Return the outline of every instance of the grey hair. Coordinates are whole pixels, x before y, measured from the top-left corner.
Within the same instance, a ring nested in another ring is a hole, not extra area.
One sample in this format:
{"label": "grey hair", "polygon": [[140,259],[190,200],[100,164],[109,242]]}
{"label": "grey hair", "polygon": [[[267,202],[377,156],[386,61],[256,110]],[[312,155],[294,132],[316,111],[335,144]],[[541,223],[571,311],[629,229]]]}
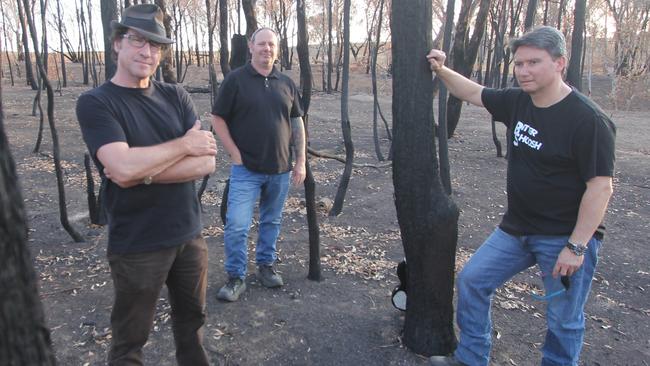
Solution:
{"label": "grey hair", "polygon": [[539,26],[519,37],[510,41],[510,48],[513,54],[514,54],[520,46],[527,46],[547,51],[553,59],[556,59],[567,55],[566,43],[564,35],[556,28],[548,26]]}
{"label": "grey hair", "polygon": [[254,43],[256,35],[260,32],[264,30],[267,30],[271,32],[275,35],[276,39],[278,38],[278,34],[277,33],[274,29],[267,27],[261,27],[254,31],[250,38],[250,42],[253,43]]}

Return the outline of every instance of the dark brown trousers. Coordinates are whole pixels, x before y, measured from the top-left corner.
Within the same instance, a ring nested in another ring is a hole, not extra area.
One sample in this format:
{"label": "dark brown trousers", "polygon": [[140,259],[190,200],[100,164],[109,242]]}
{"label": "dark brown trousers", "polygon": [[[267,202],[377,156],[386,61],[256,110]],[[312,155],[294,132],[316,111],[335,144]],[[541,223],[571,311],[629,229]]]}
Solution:
{"label": "dark brown trousers", "polygon": [[202,329],[206,316],[205,312],[207,277],[207,245],[204,239],[200,236],[179,246],[152,252],[129,254],[109,254],[108,258],[115,291],[115,299],[111,316],[112,340],[108,363],[115,366],[143,364],[142,351],[152,327],[156,309],[156,303],[163,285],[167,284],[171,311],[172,325],[176,348],[176,358],[179,365],[209,365],[202,343]]}

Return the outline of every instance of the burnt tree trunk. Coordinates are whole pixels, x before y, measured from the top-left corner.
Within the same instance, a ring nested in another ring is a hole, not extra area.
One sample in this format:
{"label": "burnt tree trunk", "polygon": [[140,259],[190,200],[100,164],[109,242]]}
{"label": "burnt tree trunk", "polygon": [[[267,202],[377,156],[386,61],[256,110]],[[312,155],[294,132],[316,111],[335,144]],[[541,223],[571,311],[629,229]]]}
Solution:
{"label": "burnt tree trunk", "polygon": [[[480,0],[480,5],[474,23],[474,30],[470,40],[468,26],[471,15],[471,0],[463,0],[456,29],[452,53],[452,69],[466,77],[470,76],[478,53],[478,49],[483,35],[491,1],[489,0]],[[448,137],[452,137],[459,122],[462,105],[462,101],[454,96],[450,96],[447,105],[447,124]]]}
{"label": "burnt tree trunk", "polygon": [[348,105],[349,89],[349,84],[350,24],[350,0],[344,0],[344,4],[343,25],[344,29],[343,40],[343,68],[342,83],[341,106],[341,126],[344,139],[344,143],[346,155],[346,161],[344,171],[341,177],[333,205],[329,215],[336,216],[340,214],[342,210],[348,185],[351,177],[354,155],[354,146],[352,141],[351,128],[349,117]]}
{"label": "burnt tree trunk", "polygon": [[[440,178],[446,193],[451,195],[451,185],[450,170],[448,148],[448,134],[447,103],[448,93],[444,83],[439,83],[439,128],[436,130],[439,144],[440,172]],[[447,2],[445,19],[443,43],[443,52],[448,53],[450,48],[454,15],[455,0],[448,0]]]}
{"label": "burnt tree trunk", "polygon": [[[302,92],[301,103],[303,107],[306,139],[307,143],[306,148],[309,143],[308,120],[308,113],[312,91],[312,72],[309,60],[308,31],[307,30],[305,0],[296,0],[297,20],[297,50],[300,69],[300,83],[302,87]],[[322,278],[321,271],[320,248],[320,237],[315,199],[315,180],[309,162],[308,157],[306,160],[306,177],[304,182],[306,206],[309,237],[309,260],[308,279],[319,282]],[[310,156],[306,153],[306,157]]]}
{"label": "burnt tree trunk", "polygon": [[328,0],[327,15],[328,26],[327,29],[327,35],[328,39],[327,48],[327,92],[329,95],[332,91],[332,72],[333,68],[332,55],[332,22],[333,24],[332,17],[332,0]]}
{"label": "burnt tree trunk", "polygon": [[3,120],[4,112],[0,100],[0,294],[0,353],[0,365],[56,365],[51,343],[50,332],[46,324],[43,307],[38,292],[37,276],[33,266],[33,260],[27,244],[27,232],[26,217],[14,162],[4,130]]}
{"label": "burnt tree trunk", "polygon": [[230,60],[230,68],[235,69],[245,64],[248,56],[247,40],[245,35],[237,34],[233,34],[231,46],[232,46],[232,54]]}
{"label": "burnt tree trunk", "polygon": [[[166,83],[170,83],[174,84],[177,83],[176,74],[173,65],[173,55],[170,48],[166,48],[162,50],[162,59],[160,63],[160,68],[162,73],[163,79]],[[159,6],[163,13],[164,14],[163,23],[165,30],[166,35],[168,38],[172,38],[171,23],[171,17],[168,12],[166,6],[166,0],[155,0],[154,3]]]}
{"label": "burnt tree trunk", "polygon": [[377,24],[376,39],[374,46],[371,46],[372,42],[371,38],[372,32],[369,32],[368,37],[368,45],[373,49],[369,53],[370,57],[372,90],[373,94],[373,138],[376,156],[379,161],[385,161],[381,151],[381,147],[379,139],[378,129],[378,123],[379,105],[377,85],[377,77],[376,73],[378,53],[381,39],[381,31],[383,15],[384,0],[380,0],[379,4]]}
{"label": "burnt tree trunk", "polygon": [[[524,27],[525,31],[528,31],[533,27],[537,8],[538,0],[529,0],[527,7],[526,14],[524,22]],[[546,13],[545,11],[545,15],[544,19],[546,19]],[[545,3],[548,4],[548,2]]]}
{"label": "burnt tree trunk", "polygon": [[246,35],[249,40],[253,33],[258,29],[258,25],[256,13],[255,8],[257,0],[241,0],[242,8],[245,16],[246,24]]}
{"label": "burnt tree trunk", "polygon": [[[60,52],[60,60],[62,80],[62,87],[67,87],[67,71],[65,61],[64,47],[63,34],[63,27],[61,9],[61,3],[60,5],[61,0],[57,0],[57,26],[59,34],[60,45],[61,49]],[[108,66],[108,63],[105,64]]]}
{"label": "burnt tree trunk", "polygon": [[566,80],[568,84],[581,91],[582,89],[582,61],[585,25],[586,7],[586,0],[575,0],[574,19],[574,23],[572,35],[571,51]]}
{"label": "burnt tree trunk", "polygon": [[228,5],[227,0],[219,0],[219,10],[220,18],[219,16],[220,25],[219,29],[220,45],[220,60],[221,70],[224,77],[231,71],[229,61],[228,34]]}
{"label": "burnt tree trunk", "polygon": [[393,76],[393,179],[396,209],[408,269],[409,291],[405,320],[403,343],[411,350],[424,356],[450,354],[457,344],[453,326],[453,295],[455,256],[459,210],[445,192],[439,179],[433,120],[433,86],[430,68],[423,54],[431,47],[431,2],[427,0],[392,1],[391,13]]}
{"label": "burnt tree trunk", "polygon": [[29,44],[28,37],[28,31],[25,18],[25,14],[30,8],[24,9],[23,8],[22,0],[17,0],[18,14],[22,32],[22,43],[24,55],[25,71],[26,82],[29,87],[30,85],[32,90],[36,90],[39,88],[35,78],[31,60]]}
{"label": "burnt tree trunk", "polygon": [[[101,14],[104,44],[105,76],[105,80],[110,80],[115,73],[117,68],[117,66],[112,56],[112,50],[113,46],[110,39],[112,31],[111,24],[111,20],[117,20],[118,16],[118,12],[116,0],[101,0],[100,4],[101,8]],[[57,0],[58,3],[61,0]]]}
{"label": "burnt tree trunk", "polygon": [[[37,65],[47,92],[47,98],[48,102],[47,109],[47,117],[51,133],[53,154],[59,199],[59,205],[60,221],[63,227],[75,242],[84,242],[83,238],[70,224],[68,219],[62,169],[60,161],[60,147],[58,139],[58,133],[55,125],[54,116],[54,93],[42,63],[38,49],[38,43],[35,26],[32,18],[30,12],[25,12],[32,40]],[[27,9],[29,0],[22,0]]]}

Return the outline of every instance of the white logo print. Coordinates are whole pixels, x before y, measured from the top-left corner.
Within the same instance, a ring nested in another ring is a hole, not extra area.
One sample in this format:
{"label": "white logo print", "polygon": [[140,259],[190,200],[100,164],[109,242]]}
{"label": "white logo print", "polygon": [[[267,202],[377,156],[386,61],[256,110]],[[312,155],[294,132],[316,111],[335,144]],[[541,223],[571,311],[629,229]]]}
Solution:
{"label": "white logo print", "polygon": [[526,145],[535,150],[541,150],[542,144],[540,141],[534,140],[530,137],[536,137],[538,131],[529,125],[522,122],[518,121],[514,130],[514,136],[513,145],[518,147],[520,142]]}

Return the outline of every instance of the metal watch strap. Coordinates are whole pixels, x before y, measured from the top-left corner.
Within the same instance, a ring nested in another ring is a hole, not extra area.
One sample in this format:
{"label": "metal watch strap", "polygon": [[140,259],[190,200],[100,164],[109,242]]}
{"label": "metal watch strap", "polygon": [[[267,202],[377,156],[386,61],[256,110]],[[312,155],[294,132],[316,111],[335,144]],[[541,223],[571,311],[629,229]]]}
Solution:
{"label": "metal watch strap", "polygon": [[579,256],[583,256],[587,250],[587,246],[582,246],[574,244],[569,241],[568,240],[566,246],[574,255]]}

